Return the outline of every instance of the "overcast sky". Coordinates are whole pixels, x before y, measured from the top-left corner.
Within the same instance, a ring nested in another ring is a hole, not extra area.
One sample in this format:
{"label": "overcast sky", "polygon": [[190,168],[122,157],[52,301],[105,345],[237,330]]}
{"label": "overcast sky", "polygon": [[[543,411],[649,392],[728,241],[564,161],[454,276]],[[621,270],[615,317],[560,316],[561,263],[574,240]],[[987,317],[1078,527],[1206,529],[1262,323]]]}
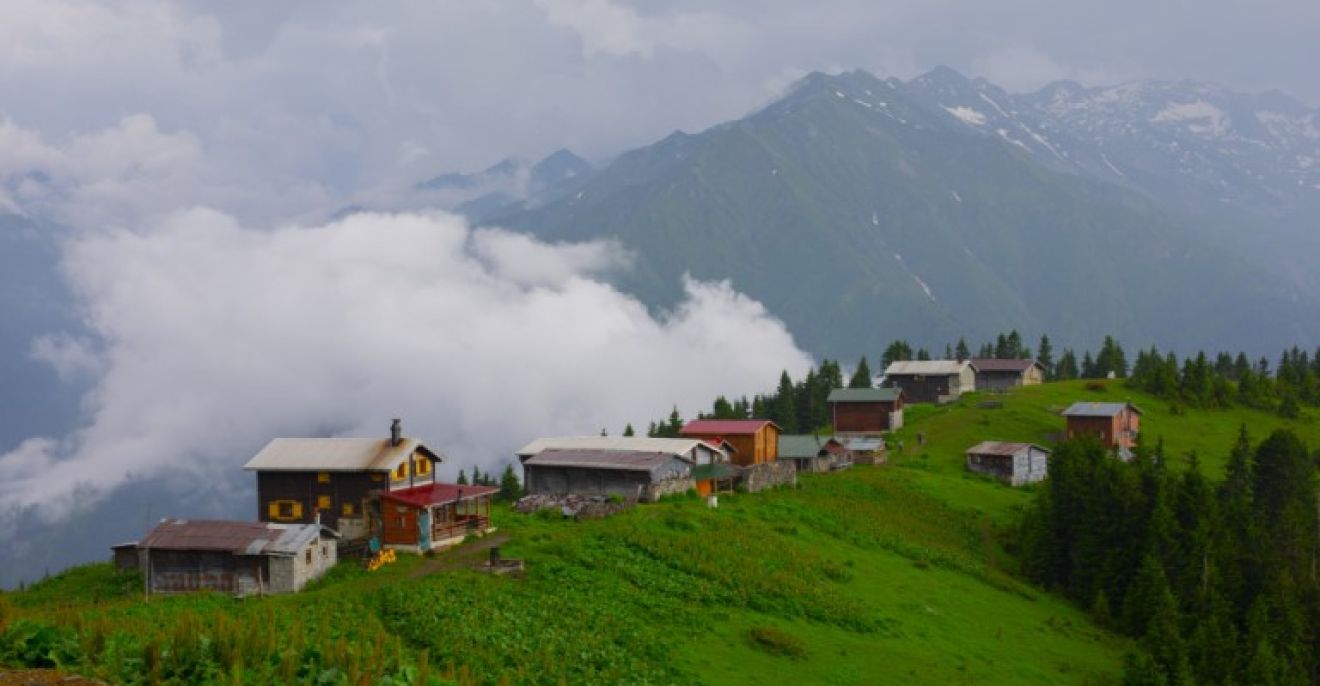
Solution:
{"label": "overcast sky", "polygon": [[186,183],[174,174],[169,196],[219,206],[245,216],[290,215],[334,206],[345,198],[446,171],[477,169],[508,155],[535,158],[563,145],[594,159],[654,140],[675,129],[692,131],[749,112],[807,71],[860,69],[907,78],[942,63],[1016,91],[1063,77],[1097,85],[1138,78],[1193,78],[1250,90],[1281,88],[1310,103],[1320,102],[1320,4],[1311,0],[1058,2],[1054,0],[845,0],[834,2],[729,2],[593,0],[534,0],[498,2],[207,2],[6,0],[0,28],[0,115],[49,146],[121,126],[125,117],[143,117],[138,133],[181,138],[192,145]]}

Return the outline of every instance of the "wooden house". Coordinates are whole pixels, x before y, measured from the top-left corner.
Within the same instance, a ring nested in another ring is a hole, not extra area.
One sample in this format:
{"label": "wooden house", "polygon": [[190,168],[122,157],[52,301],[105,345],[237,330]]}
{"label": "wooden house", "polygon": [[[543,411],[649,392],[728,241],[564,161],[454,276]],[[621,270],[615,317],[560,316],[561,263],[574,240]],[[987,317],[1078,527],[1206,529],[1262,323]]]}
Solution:
{"label": "wooden house", "polygon": [[1003,391],[1018,387],[1043,383],[1045,375],[1045,368],[1036,360],[979,358],[970,360],[975,372],[975,387],[979,390]]}
{"label": "wooden house", "polygon": [[680,431],[682,436],[720,444],[729,444],[734,448],[731,458],[735,464],[744,467],[775,462],[779,454],[778,439],[782,429],[773,422],[761,419],[747,420],[695,420],[686,424]]}
{"label": "wooden house", "polygon": [[887,463],[887,447],[885,441],[881,438],[870,436],[844,438],[844,446],[849,451],[853,464],[872,465],[882,465]]}
{"label": "wooden house", "polygon": [[667,451],[654,451],[549,449],[538,452],[524,461],[525,487],[528,494],[539,495],[612,495],[652,502],[667,494],[684,492],[696,488],[693,476],[694,463],[682,455]]}
{"label": "wooden house", "polygon": [[826,472],[851,466],[852,462],[850,453],[843,443],[832,437],[822,437],[808,434],[806,435],[780,435],[779,440],[779,460],[792,462],[799,473]]}
{"label": "wooden house", "polygon": [[369,508],[380,494],[433,483],[436,466],[444,460],[443,456],[415,439],[402,436],[400,422],[395,419],[388,438],[276,438],[268,444],[243,467],[257,474],[258,520],[267,522],[310,523],[319,515],[321,523],[337,530],[349,541],[369,535]]}
{"label": "wooden house", "polygon": [[835,435],[843,437],[873,435],[895,430],[903,426],[904,391],[900,388],[841,388],[832,390],[827,398],[830,408],[831,420]]}
{"label": "wooden house", "polygon": [[440,483],[432,483],[383,493],[380,497],[381,541],[387,547],[412,552],[422,553],[451,546],[461,542],[465,537],[483,535],[493,530],[490,521],[490,498],[499,491],[496,487]]}
{"label": "wooden house", "polygon": [[668,453],[692,466],[691,478],[695,481],[695,489],[702,495],[731,491],[739,473],[731,458],[738,451],[735,446],[721,440],[707,441],[691,438],[620,437],[598,436],[568,436],[535,439],[517,451],[517,455],[524,468],[524,485],[533,477],[526,469],[526,462],[534,456],[548,450],[619,451]]}
{"label": "wooden house", "polygon": [[1141,410],[1130,403],[1098,402],[1076,402],[1063,412],[1067,425],[1067,438],[1071,439],[1087,435],[1093,436],[1108,448],[1114,450],[1124,459],[1129,459],[1132,455],[1131,451],[1136,445],[1140,427]]}
{"label": "wooden house", "polygon": [[961,395],[976,389],[976,370],[970,362],[953,360],[930,360],[926,361],[898,361],[889,365],[885,372],[883,387],[901,389],[907,402],[914,403],[942,403],[954,401]]}
{"label": "wooden house", "polygon": [[337,560],[337,532],[317,524],[286,524],[228,521],[168,519],[162,521],[140,541],[113,547],[115,564],[121,569],[141,569],[148,593],[176,593],[210,591],[243,596],[295,592],[333,567]]}
{"label": "wooden house", "polygon": [[986,441],[974,446],[966,451],[966,462],[968,470],[994,477],[1013,486],[1018,486],[1039,481],[1047,477],[1049,451],[1035,444]]}

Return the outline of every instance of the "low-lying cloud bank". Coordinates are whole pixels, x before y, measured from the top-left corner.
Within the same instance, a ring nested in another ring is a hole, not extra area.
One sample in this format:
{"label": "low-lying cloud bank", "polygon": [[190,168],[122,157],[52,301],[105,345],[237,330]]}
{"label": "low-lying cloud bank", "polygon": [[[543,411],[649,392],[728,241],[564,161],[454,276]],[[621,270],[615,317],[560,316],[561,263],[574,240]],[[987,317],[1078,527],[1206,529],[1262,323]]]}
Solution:
{"label": "low-lying cloud bank", "polygon": [[237,468],[270,437],[286,435],[381,435],[394,415],[404,418],[404,429],[446,452],[455,466],[495,467],[510,460],[510,450],[538,434],[619,431],[626,422],[643,423],[676,404],[691,414],[717,394],[767,391],[782,368],[800,374],[811,364],[782,323],[726,283],[686,282],[686,300],[659,318],[600,277],[627,266],[627,253],[611,243],[552,245],[501,230],[471,229],[460,218],[445,214],[359,214],[325,226],[250,230],[215,210],[177,212],[150,230],[86,233],[66,247],[64,266],[95,342],[54,335],[40,340],[33,351],[65,375],[88,374],[97,380],[86,401],[90,422],[69,436],[31,438],[0,459],[0,508],[11,514],[36,507],[53,519],[138,477],[178,472],[198,479]]}

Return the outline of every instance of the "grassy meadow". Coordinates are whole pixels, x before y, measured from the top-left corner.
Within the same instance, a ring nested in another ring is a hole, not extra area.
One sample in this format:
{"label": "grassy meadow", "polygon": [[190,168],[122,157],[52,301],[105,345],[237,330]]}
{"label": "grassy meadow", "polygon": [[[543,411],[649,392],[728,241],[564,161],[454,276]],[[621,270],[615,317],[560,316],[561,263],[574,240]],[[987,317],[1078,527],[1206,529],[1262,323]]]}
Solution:
{"label": "grassy meadow", "polygon": [[494,512],[505,555],[527,561],[523,578],[493,577],[443,563],[453,551],[429,559],[409,557],[370,574],[347,562],[298,595],[242,600],[210,595],[141,599],[141,578],[116,573],[106,564],[75,568],[22,591],[0,595],[0,665],[53,667],[118,683],[306,684],[759,684],[792,682],[834,684],[1117,684],[1128,641],[1091,625],[1083,612],[1017,578],[1011,533],[1031,490],[1015,490],[963,471],[962,450],[983,439],[1045,442],[1063,426],[1056,412],[1074,399],[1131,400],[1143,408],[1146,440],[1161,436],[1171,458],[1196,449],[1208,474],[1217,476],[1239,425],[1246,422],[1257,439],[1285,422],[1317,446],[1320,427],[1245,410],[1171,413],[1167,404],[1110,382],[1101,390],[1089,390],[1084,382],[1051,384],[1000,396],[972,395],[949,407],[910,407],[900,438],[906,447],[887,467],[857,467],[840,473],[804,476],[796,489],[721,497],[717,510],[692,496],[640,507],[610,519],[574,523],[555,516]]}

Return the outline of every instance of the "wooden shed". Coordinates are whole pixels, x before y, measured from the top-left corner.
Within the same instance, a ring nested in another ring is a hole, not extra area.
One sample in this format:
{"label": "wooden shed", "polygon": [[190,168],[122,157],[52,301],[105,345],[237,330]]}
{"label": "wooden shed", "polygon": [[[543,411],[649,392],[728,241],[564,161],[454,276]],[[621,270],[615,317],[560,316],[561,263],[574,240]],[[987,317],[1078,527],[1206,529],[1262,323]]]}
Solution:
{"label": "wooden shed", "polygon": [[382,543],[387,547],[413,552],[426,552],[451,546],[461,542],[465,537],[483,535],[493,530],[490,521],[491,498],[499,489],[487,486],[438,483],[382,493],[381,500]]}
{"label": "wooden shed", "polygon": [[778,439],[782,429],[772,421],[760,419],[747,420],[695,420],[688,423],[680,430],[682,436],[720,444],[725,443],[732,445],[735,449],[731,457],[734,462],[743,467],[773,462],[778,459],[779,451]]}
{"label": "wooden shed", "polygon": [[321,523],[336,529],[349,541],[369,535],[369,509],[379,494],[433,483],[436,466],[445,460],[442,455],[415,439],[402,436],[399,420],[393,420],[388,438],[275,438],[243,467],[257,474],[257,518],[261,521],[288,523],[311,523],[319,515]]}
{"label": "wooden shed", "polygon": [[528,494],[558,495],[563,494],[594,495],[614,495],[649,502],[668,494],[687,491],[696,487],[692,474],[695,464],[674,453],[659,451],[651,452],[608,450],[543,450],[524,461],[524,485]]}
{"label": "wooden shed", "polygon": [[994,477],[1014,486],[1018,486],[1039,481],[1047,477],[1050,451],[1036,444],[990,441],[985,441],[974,446],[966,451],[966,462],[968,470]]}
{"label": "wooden shed", "polygon": [[791,461],[799,473],[811,473],[826,472],[851,466],[852,462],[850,453],[843,443],[835,438],[807,435],[780,435],[779,440],[779,461]]}
{"label": "wooden shed", "polygon": [[295,592],[330,569],[337,561],[337,532],[317,524],[290,524],[205,520],[165,519],[140,541],[113,547],[116,566],[122,569],[141,568],[149,593],[177,593],[207,591],[245,595]]}
{"label": "wooden shed", "polygon": [[835,435],[843,437],[869,435],[874,435],[899,429],[903,426],[904,391],[900,388],[847,388],[833,389],[827,398],[830,408],[832,425]]}
{"label": "wooden shed", "polygon": [[978,358],[970,361],[975,371],[975,385],[977,390],[1004,391],[1018,387],[1043,383],[1045,375],[1045,368],[1038,361],[1025,359],[1004,359]]}
{"label": "wooden shed", "polygon": [[1121,458],[1129,460],[1132,455],[1131,450],[1136,446],[1140,428],[1141,410],[1131,403],[1097,402],[1076,402],[1063,412],[1067,425],[1067,438],[1071,439],[1088,435],[1096,438],[1107,447],[1116,451]]}
{"label": "wooden shed", "polygon": [[942,403],[954,401],[961,395],[976,389],[976,370],[970,362],[953,360],[929,360],[925,361],[898,361],[889,365],[885,372],[883,387],[902,389],[906,401],[913,403]]}

